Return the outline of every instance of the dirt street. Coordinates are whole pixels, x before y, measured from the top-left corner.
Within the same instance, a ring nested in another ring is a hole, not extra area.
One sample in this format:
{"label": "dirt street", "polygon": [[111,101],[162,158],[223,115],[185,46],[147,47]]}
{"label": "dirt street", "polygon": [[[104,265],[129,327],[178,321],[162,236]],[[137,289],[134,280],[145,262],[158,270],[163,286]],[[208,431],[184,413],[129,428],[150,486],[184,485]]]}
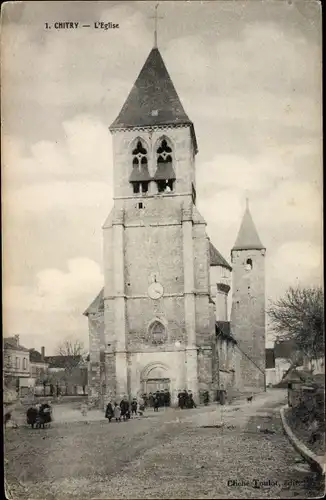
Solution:
{"label": "dirt street", "polygon": [[147,418],[112,424],[98,419],[88,422],[54,422],[51,428],[32,430],[25,427],[6,430],[5,445],[7,464],[7,480],[14,499],[23,498],[88,498],[245,498],[314,498],[322,496],[323,486],[306,466],[295,461],[298,456],[283,433],[279,415],[279,407],[285,402],[285,392],[275,390],[259,396],[251,403],[245,401],[222,407],[218,406],[201,407],[193,410],[163,410],[156,416],[150,413]]}

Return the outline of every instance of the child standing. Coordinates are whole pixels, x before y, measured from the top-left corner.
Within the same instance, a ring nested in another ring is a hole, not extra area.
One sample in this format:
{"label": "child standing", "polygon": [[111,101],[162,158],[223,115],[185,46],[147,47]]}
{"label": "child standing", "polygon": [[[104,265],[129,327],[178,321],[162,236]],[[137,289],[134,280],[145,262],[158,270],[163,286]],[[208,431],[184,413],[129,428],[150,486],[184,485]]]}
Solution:
{"label": "child standing", "polygon": [[115,419],[117,422],[121,422],[121,409],[115,401],[114,406],[114,415]]}

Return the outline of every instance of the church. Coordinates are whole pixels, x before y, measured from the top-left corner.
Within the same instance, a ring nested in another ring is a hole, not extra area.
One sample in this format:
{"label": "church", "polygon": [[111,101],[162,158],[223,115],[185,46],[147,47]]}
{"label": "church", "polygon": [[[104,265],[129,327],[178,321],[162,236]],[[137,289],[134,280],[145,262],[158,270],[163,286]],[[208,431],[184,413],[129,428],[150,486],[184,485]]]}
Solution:
{"label": "church", "polygon": [[[247,205],[236,242],[231,252],[231,265],[225,259],[206,234],[206,222],[196,206],[196,156],[198,149],[194,125],[184,109],[156,44],[151,51],[120,112],[108,130],[112,133],[114,162],[114,205],[103,226],[103,253],[104,287],[85,312],[89,325],[89,397],[103,407],[109,398],[119,402],[124,395],[131,398],[158,390],[169,389],[173,405],[180,390],[191,390],[197,403],[203,391],[209,391],[211,401],[215,399],[217,390],[221,388],[257,392],[265,389],[265,249],[260,240]],[[232,278],[232,316],[229,322],[227,307]]]}

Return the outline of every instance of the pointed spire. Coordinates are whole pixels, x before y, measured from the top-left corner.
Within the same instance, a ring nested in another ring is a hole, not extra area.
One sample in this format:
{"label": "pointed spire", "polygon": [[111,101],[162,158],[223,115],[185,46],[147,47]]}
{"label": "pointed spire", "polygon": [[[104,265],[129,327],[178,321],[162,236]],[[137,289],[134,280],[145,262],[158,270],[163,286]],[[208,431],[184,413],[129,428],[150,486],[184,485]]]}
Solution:
{"label": "pointed spire", "polygon": [[251,215],[249,207],[249,200],[250,199],[246,198],[246,207],[245,211],[239,231],[237,238],[232,250],[247,250],[251,249],[260,250],[265,249],[261,242],[256,228]]}
{"label": "pointed spire", "polygon": [[118,116],[111,126],[110,130],[148,126],[173,125],[190,125],[193,129],[193,125],[185,112],[160,53],[157,48],[153,48],[150,53],[137,79]]}

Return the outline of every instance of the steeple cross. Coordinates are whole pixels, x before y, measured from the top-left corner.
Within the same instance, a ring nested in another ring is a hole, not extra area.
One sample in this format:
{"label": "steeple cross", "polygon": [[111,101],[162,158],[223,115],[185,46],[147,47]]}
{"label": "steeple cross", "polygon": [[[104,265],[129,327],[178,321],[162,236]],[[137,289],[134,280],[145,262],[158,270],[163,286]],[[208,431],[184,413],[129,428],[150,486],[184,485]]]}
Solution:
{"label": "steeple cross", "polygon": [[159,19],[163,19],[163,17],[162,16],[158,16],[158,14],[157,12],[159,4],[156,4],[155,9],[155,15],[150,17],[150,19],[154,19],[155,20],[154,31],[154,48],[157,48],[157,20]]}
{"label": "steeple cross", "polygon": [[246,197],[246,208],[248,211],[249,207],[249,197]]}

